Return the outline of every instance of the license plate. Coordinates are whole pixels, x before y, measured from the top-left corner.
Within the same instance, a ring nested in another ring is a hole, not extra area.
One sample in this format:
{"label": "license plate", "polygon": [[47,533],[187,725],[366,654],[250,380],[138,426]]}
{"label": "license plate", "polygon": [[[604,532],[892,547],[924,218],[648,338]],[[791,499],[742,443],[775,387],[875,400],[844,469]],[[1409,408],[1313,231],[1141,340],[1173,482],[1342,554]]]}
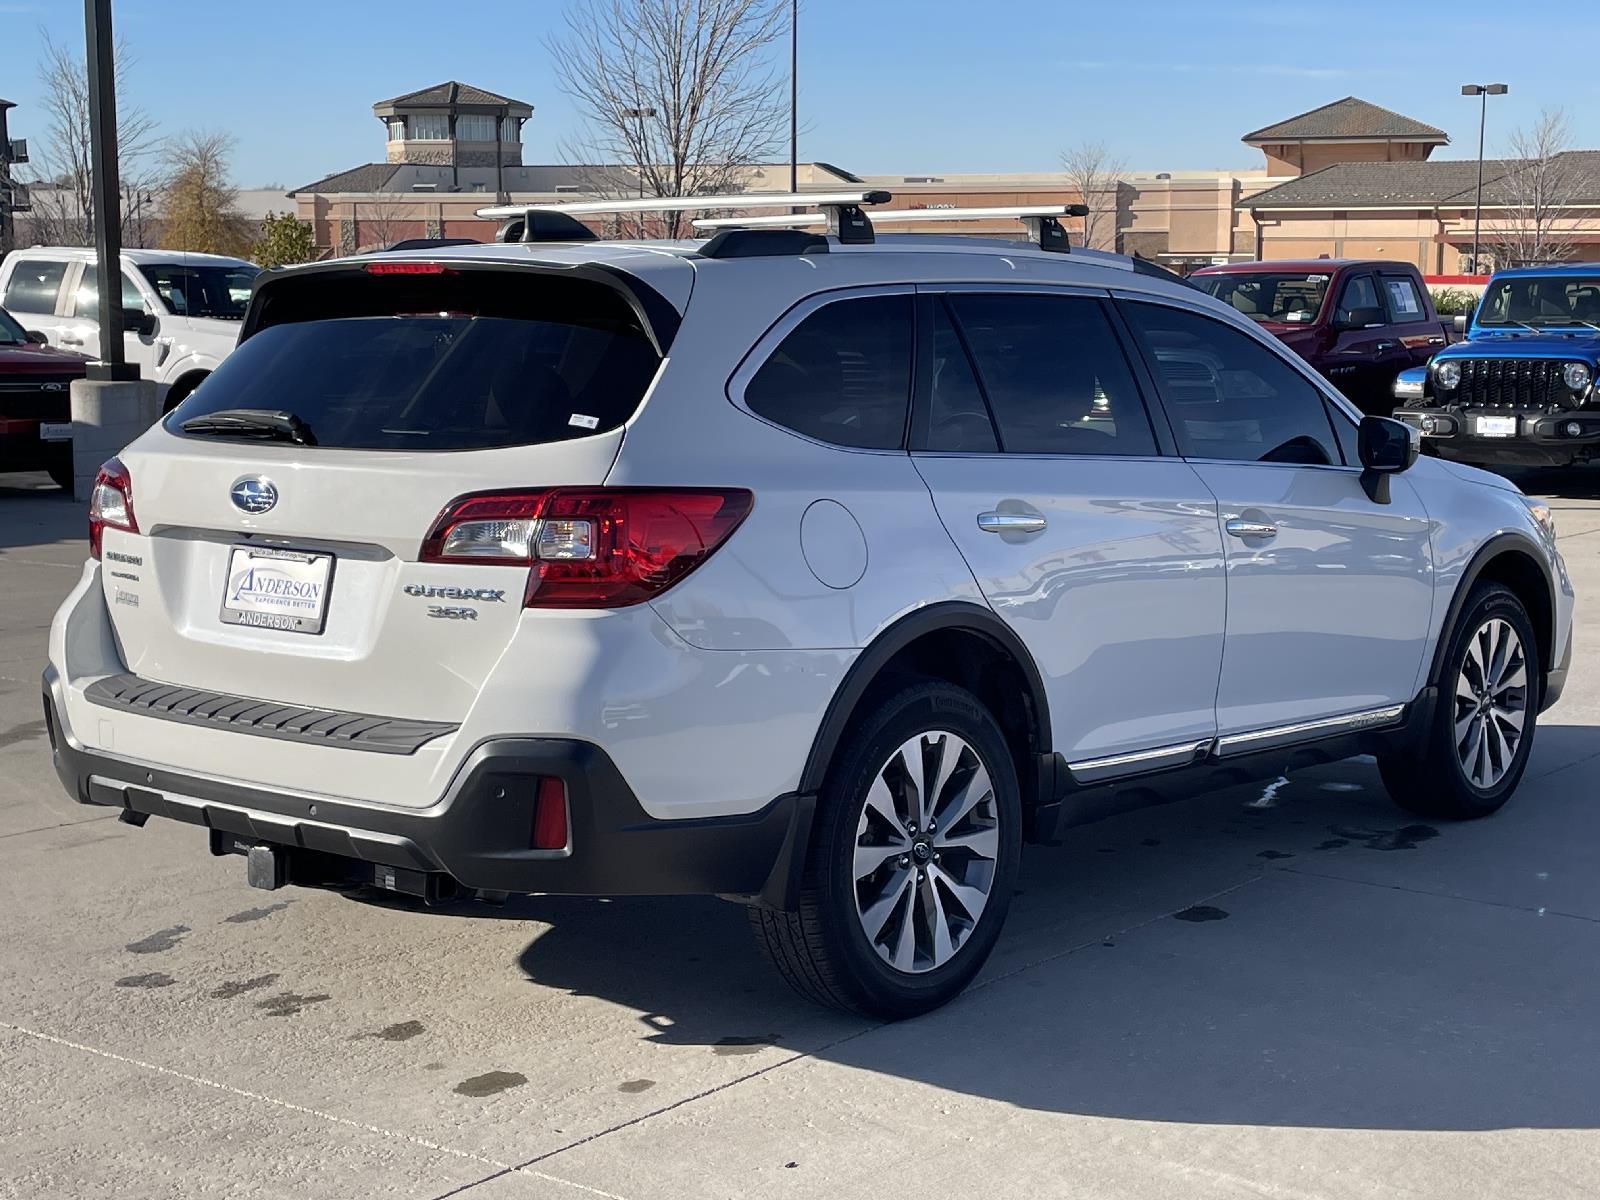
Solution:
{"label": "license plate", "polygon": [[261,547],[233,547],[231,551],[220,617],[223,623],[313,634],[323,632],[328,594],[334,560],[330,554]]}
{"label": "license plate", "polygon": [[72,437],[72,427],[71,422],[41,422],[39,426],[39,436],[42,441],[69,441]]}
{"label": "license plate", "polygon": [[1475,430],[1478,436],[1501,437],[1515,436],[1517,432],[1517,417],[1500,417],[1480,416],[1475,419]]}

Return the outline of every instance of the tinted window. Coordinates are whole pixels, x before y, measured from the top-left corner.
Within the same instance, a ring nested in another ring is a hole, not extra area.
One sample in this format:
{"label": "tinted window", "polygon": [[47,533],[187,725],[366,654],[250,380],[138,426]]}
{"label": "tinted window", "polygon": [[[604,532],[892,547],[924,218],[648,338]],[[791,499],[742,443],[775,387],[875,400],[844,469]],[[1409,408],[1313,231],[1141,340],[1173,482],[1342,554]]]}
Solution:
{"label": "tinted window", "polygon": [[1391,320],[1397,323],[1416,322],[1424,319],[1423,305],[1412,280],[1408,278],[1384,276],[1382,282]]}
{"label": "tinted window", "polygon": [[1199,458],[1331,465],[1341,461],[1321,395],[1314,385],[1275,354],[1245,333],[1189,311],[1136,302],[1125,309],[1144,341],[1183,455]]}
{"label": "tinted window", "polygon": [[12,311],[36,314],[53,314],[66,266],[64,262],[37,260],[22,260],[16,264],[1,304]]}
{"label": "tinted window", "polygon": [[[468,272],[460,276],[284,282],[267,316],[316,312],[319,318],[269,325],[243,342],[176,410],[168,425],[176,430],[184,420],[225,409],[287,410],[308,424],[318,446],[423,451],[462,450],[562,441],[616,428],[636,411],[659,366],[659,358],[623,301],[608,289],[575,281],[554,286],[512,273],[477,278]],[[320,317],[323,308],[368,314]]]}
{"label": "tinted window", "polygon": [[825,442],[852,447],[896,449],[903,445],[911,381],[912,331],[912,300],[910,296],[877,296],[837,301],[814,311],[788,333],[747,384],[743,397],[750,410],[784,427]]}
{"label": "tinted window", "polygon": [[998,444],[989,412],[966,351],[943,303],[935,301],[927,448],[936,451],[981,453],[998,451]]}
{"label": "tinted window", "polygon": [[261,270],[251,264],[235,265],[145,265],[138,269],[156,291],[169,311],[177,315],[221,319],[242,319],[249,302],[252,284]]}
{"label": "tinted window", "polygon": [[1003,451],[1015,453],[1153,455],[1157,450],[1141,397],[1112,326],[1097,300],[1083,297],[960,294],[947,298],[972,355],[980,382],[994,416]]}
{"label": "tinted window", "polygon": [[23,327],[1,309],[0,311],[0,345],[24,345],[28,343]]}
{"label": "tinted window", "polygon": [[[1375,284],[1370,276],[1362,275],[1351,278],[1344,286],[1339,303],[1336,319],[1341,322],[1349,321],[1352,310],[1359,308],[1370,309],[1378,309],[1381,314],[1382,307]],[[1381,322],[1381,315],[1376,317]]]}
{"label": "tinted window", "polygon": [[[94,318],[98,317],[97,278],[97,264],[89,263],[83,269],[74,299],[74,315]],[[121,275],[121,308],[138,310],[144,308],[144,300],[136,284],[125,273]]]}

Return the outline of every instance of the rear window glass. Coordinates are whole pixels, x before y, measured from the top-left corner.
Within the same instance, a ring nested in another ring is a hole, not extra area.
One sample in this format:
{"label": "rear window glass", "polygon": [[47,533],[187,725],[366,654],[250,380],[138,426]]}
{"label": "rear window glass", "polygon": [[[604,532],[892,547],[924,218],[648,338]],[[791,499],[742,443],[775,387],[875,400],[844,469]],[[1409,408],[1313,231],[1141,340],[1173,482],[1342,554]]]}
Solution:
{"label": "rear window glass", "polygon": [[788,333],[746,386],[743,399],[750,410],[773,422],[820,441],[858,448],[897,449],[903,446],[911,383],[912,329],[912,298],[907,295],[861,297],[831,303],[810,314]]}
{"label": "rear window glass", "polygon": [[[268,313],[277,321],[245,340],[167,420],[173,433],[191,418],[237,409],[289,412],[306,425],[319,447],[427,451],[471,450],[562,441],[612,430],[633,416],[661,361],[623,300],[607,289],[522,276],[518,281],[488,280],[478,295],[460,279],[433,296],[417,283],[351,288],[325,284],[307,296],[319,319],[293,320],[296,304],[286,299]],[[322,316],[336,305],[353,315]],[[450,311],[470,304],[480,311]]]}
{"label": "rear window glass", "polygon": [[54,314],[59,291],[66,268],[66,262],[39,260],[22,260],[17,262],[0,304],[11,311],[39,314]]}

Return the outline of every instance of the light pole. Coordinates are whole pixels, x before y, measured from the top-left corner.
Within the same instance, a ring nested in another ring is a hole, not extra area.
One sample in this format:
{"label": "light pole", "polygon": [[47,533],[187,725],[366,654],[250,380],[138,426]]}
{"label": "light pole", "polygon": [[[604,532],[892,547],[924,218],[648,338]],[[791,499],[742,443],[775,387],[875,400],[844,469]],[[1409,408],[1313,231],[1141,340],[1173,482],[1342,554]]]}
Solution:
{"label": "light pole", "polygon": [[1473,247],[1471,264],[1473,274],[1481,274],[1479,262],[1484,153],[1484,143],[1487,96],[1492,95],[1504,95],[1510,89],[1503,83],[1461,85],[1461,95],[1480,97],[1480,125],[1477,162],[1477,179],[1475,205]]}
{"label": "light pole", "polygon": [[790,194],[798,192],[797,149],[797,61],[798,39],[798,0],[791,0],[791,61],[790,148]]}
{"label": "light pole", "polygon": [[623,116],[636,119],[638,126],[639,167],[638,182],[638,198],[644,198],[644,176],[646,147],[645,120],[657,116],[657,110],[652,107],[631,107],[623,109]]}

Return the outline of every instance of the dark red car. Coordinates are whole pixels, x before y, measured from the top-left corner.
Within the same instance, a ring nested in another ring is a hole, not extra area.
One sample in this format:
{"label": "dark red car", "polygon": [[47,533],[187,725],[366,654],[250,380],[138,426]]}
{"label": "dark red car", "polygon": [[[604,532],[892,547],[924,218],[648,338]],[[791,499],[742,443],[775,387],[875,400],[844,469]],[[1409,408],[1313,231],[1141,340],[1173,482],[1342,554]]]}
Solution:
{"label": "dark red car", "polygon": [[1393,383],[1400,371],[1426,364],[1434,353],[1458,338],[1453,325],[1440,320],[1421,274],[1411,263],[1379,260],[1317,259],[1242,263],[1204,268],[1190,275],[1191,282],[1260,323],[1323,374],[1364,412],[1388,416],[1394,409]]}
{"label": "dark red car", "polygon": [[70,382],[84,377],[88,358],[43,344],[43,335],[29,332],[0,308],[0,472],[45,470],[57,485],[70,491],[73,485],[72,445],[70,439]]}

